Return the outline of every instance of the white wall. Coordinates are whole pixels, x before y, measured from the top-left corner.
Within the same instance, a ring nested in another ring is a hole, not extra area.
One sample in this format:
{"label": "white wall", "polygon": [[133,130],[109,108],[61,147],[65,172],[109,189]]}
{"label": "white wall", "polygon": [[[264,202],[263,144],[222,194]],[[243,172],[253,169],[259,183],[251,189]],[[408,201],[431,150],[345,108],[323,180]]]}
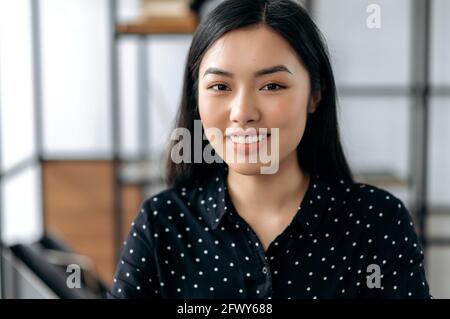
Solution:
{"label": "white wall", "polygon": [[[331,54],[338,88],[352,86],[356,87],[365,86],[405,87],[411,84],[411,22],[412,1],[406,0],[391,1],[349,0],[342,1],[320,0],[314,2],[315,20],[327,40]],[[341,129],[344,141],[344,147],[353,166],[358,169],[363,168],[389,167],[401,177],[407,177],[409,170],[409,124],[411,104],[406,98],[397,97],[389,98],[359,98],[347,96],[340,96]],[[450,195],[442,185],[450,182],[450,156],[448,122],[450,118],[448,107],[450,100],[441,98],[432,99],[430,120],[429,197],[435,204],[450,204]],[[449,26],[447,15],[450,10],[449,1],[434,0],[432,26],[434,33],[431,51],[432,62],[431,69],[431,79],[434,84],[450,84],[450,73],[448,59],[450,52],[450,44],[446,39]],[[381,11],[381,29],[369,29],[366,24],[367,15],[366,7],[373,3],[379,4]]]}
{"label": "white wall", "polygon": [[2,110],[2,117],[0,125],[2,132],[2,138],[1,143],[3,147],[2,168],[6,169],[23,160],[30,157],[34,152],[33,141],[34,132],[33,111],[33,96],[32,65],[30,7],[30,0],[22,0],[14,1],[0,0],[0,106]]}
{"label": "white wall", "polygon": [[[367,27],[367,7],[374,2],[367,0],[349,0],[343,1],[321,0],[313,2],[314,18],[328,45],[335,74],[336,84],[340,94],[342,88],[374,87],[407,87],[410,82],[410,54],[411,0],[392,1],[386,0],[376,2],[381,10],[381,29],[371,29]],[[355,172],[374,171],[390,172],[401,178],[406,178],[409,173],[410,100],[407,96],[391,97],[364,96],[360,97],[339,94],[338,107],[343,146],[351,166]],[[408,204],[410,193],[405,189],[388,189]]]}
{"label": "white wall", "polygon": [[[30,0],[18,0],[12,1],[0,0],[0,101],[1,121],[0,125],[2,150],[1,169],[6,170],[31,157],[35,154],[34,140],[33,87],[32,53],[31,48],[31,11]],[[28,166],[28,168],[11,178],[4,181],[0,187],[3,199],[2,204],[3,217],[2,222],[2,239],[8,244],[18,241],[32,241],[41,235],[42,225],[38,179],[39,170],[35,167]]]}
{"label": "white wall", "polygon": [[[437,97],[432,99],[431,103],[430,126],[430,153],[429,160],[430,164],[429,195],[431,201],[440,204],[450,205],[450,192],[445,185],[450,185],[450,97]],[[450,26],[450,20],[447,18],[450,11],[450,2],[445,0],[434,0],[433,13],[432,28],[433,34],[432,41],[431,58],[432,62],[431,69],[431,80],[434,85],[439,86],[445,85],[450,87],[450,65],[449,61],[450,53],[450,43],[448,33]],[[450,287],[450,281],[448,286]]]}
{"label": "white wall", "polygon": [[35,166],[30,166],[21,173],[4,183],[1,188],[3,199],[2,206],[4,214],[2,222],[2,234],[4,242],[8,245],[19,242],[33,242],[42,236],[43,223],[41,211],[40,169]]}
{"label": "white wall", "polygon": [[[149,148],[152,153],[159,153],[163,151],[168,139],[174,120],[181,96],[183,68],[192,36],[171,36],[169,37],[151,37],[147,39],[147,49],[149,58],[148,69],[149,84],[146,90],[149,106]],[[120,39],[121,117],[121,121],[123,128],[121,132],[123,154],[128,157],[138,154],[138,130],[137,126],[138,120],[138,91],[137,86],[138,72],[141,72],[137,59],[140,42],[136,37],[128,37]]]}
{"label": "white wall", "polygon": [[[327,40],[334,65],[336,80],[339,86],[352,85],[404,85],[409,83],[410,77],[410,14],[412,0],[399,0],[395,1],[385,0],[372,1],[368,0],[347,0],[343,1],[325,0],[313,1],[315,20]],[[367,5],[377,3],[381,9],[381,29],[369,29],[366,24],[368,15],[366,11]]]}
{"label": "white wall", "polygon": [[151,57],[150,72],[151,72],[150,83],[150,94],[151,120],[150,124],[152,128],[151,143],[152,147],[157,150],[161,150],[168,142],[170,132],[174,123],[175,115],[178,109],[181,96],[183,72],[188,51],[191,40],[191,36],[179,36],[170,38],[160,38],[152,40],[150,53]]}
{"label": "white wall", "polygon": [[109,81],[110,74],[109,67],[108,10],[108,0],[80,0],[72,1],[50,0],[39,1],[41,9],[42,51],[43,87],[44,131],[44,148],[47,156],[72,153],[85,154],[97,154],[105,157],[111,152],[109,108],[110,106]]}
{"label": "white wall", "polygon": [[450,28],[450,19],[447,18],[450,11],[450,2],[446,0],[433,0],[432,13],[434,18],[431,23],[432,33],[433,31],[431,58],[433,62],[431,69],[431,78],[433,83],[439,85],[445,84],[450,86],[450,63],[448,63],[448,58],[450,55],[450,41],[448,41],[448,31]]}

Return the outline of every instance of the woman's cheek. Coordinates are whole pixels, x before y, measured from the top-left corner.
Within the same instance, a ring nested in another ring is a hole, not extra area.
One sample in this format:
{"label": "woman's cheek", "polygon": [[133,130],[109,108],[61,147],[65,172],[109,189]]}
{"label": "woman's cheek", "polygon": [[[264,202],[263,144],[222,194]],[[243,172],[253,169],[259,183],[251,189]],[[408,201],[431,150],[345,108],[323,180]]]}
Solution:
{"label": "woman's cheek", "polygon": [[216,141],[218,130],[222,132],[225,130],[226,122],[218,111],[218,106],[210,104],[202,104],[199,109],[200,117],[202,123],[203,129],[208,140],[211,144],[213,146],[217,145],[218,141]]}
{"label": "woman's cheek", "polygon": [[267,116],[270,119],[269,124],[272,128],[279,128],[279,138],[280,152],[282,153],[297,146],[303,135],[306,122],[306,105],[302,105],[302,100],[297,98],[297,103],[293,102],[293,100],[279,101]]}
{"label": "woman's cheek", "polygon": [[218,116],[217,113],[212,110],[204,110],[204,112],[201,112],[200,115],[202,123],[204,129],[209,128],[215,127],[220,128],[221,126],[221,120]]}

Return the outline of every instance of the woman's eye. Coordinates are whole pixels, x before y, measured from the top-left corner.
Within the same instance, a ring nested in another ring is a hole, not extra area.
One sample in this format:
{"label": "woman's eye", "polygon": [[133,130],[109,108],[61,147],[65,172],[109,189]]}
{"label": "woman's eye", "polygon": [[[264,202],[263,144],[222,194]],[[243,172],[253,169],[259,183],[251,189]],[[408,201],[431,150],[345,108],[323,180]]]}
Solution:
{"label": "woman's eye", "polygon": [[[283,86],[275,83],[272,83],[265,85],[262,90],[272,91],[276,91],[286,88]],[[215,91],[230,91],[230,89],[224,84],[216,84],[214,85],[209,87],[209,89],[213,89]]]}
{"label": "woman's eye", "polygon": [[223,84],[217,84],[212,86],[211,85],[210,89],[217,87],[218,88],[213,90],[217,91],[224,91],[228,90],[227,86]]}
{"label": "woman's eye", "polygon": [[285,88],[285,87],[275,83],[270,83],[263,87],[263,91],[264,90],[264,88],[269,88],[265,90],[272,91],[277,90]]}

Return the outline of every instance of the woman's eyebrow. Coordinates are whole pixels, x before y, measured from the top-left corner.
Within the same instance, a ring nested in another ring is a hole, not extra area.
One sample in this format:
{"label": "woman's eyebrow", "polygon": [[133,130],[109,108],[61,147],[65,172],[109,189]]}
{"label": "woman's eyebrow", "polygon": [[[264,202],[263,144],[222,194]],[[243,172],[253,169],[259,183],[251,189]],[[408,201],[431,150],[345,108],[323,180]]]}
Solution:
{"label": "woman's eyebrow", "polygon": [[[278,65],[270,67],[259,70],[254,73],[254,76],[257,77],[274,73],[279,72],[287,72],[291,74],[293,73],[285,66],[283,65]],[[230,77],[234,77],[234,74],[228,71],[214,67],[209,67],[205,72],[203,76],[203,77],[207,75],[208,74],[213,74],[225,76]]]}

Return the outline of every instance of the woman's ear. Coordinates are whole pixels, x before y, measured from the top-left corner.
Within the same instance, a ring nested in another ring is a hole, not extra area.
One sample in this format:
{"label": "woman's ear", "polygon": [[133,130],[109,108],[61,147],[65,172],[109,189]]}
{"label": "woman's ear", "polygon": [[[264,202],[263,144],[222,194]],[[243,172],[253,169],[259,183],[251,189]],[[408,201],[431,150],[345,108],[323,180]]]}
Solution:
{"label": "woman's ear", "polygon": [[308,109],[308,113],[313,113],[316,111],[317,107],[320,102],[322,97],[321,92],[321,90],[317,90],[314,94],[311,95],[309,102]]}

